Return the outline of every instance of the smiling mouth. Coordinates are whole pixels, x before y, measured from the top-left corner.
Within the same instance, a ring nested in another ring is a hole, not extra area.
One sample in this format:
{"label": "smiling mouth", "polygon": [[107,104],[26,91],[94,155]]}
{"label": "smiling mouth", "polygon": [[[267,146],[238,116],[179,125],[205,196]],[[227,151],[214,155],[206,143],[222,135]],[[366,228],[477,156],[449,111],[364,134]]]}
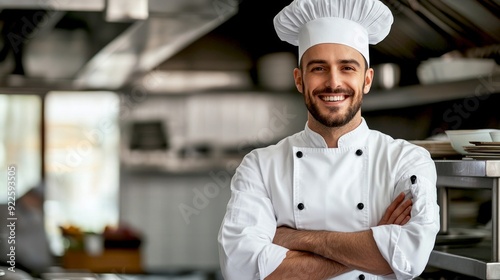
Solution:
{"label": "smiling mouth", "polygon": [[344,95],[329,95],[327,96],[323,96],[319,97],[322,98],[320,99],[326,102],[335,102],[342,101],[346,99],[346,96]]}

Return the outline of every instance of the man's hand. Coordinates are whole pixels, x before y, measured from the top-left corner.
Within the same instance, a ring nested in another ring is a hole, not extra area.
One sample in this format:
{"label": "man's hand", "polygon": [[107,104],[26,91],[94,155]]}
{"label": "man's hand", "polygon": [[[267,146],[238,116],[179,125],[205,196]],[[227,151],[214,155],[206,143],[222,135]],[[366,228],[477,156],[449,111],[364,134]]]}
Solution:
{"label": "man's hand", "polygon": [[389,206],[386,210],[385,214],[379,222],[378,225],[386,225],[390,224],[403,225],[407,223],[411,218],[410,213],[411,215],[412,200],[410,199],[405,200],[405,195],[402,191],[396,198]]}

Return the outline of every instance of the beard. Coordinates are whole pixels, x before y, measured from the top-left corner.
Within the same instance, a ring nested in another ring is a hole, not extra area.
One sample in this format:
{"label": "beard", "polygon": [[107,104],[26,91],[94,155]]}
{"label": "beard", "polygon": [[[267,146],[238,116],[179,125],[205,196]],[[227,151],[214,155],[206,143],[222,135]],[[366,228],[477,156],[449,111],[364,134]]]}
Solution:
{"label": "beard", "polygon": [[[341,127],[345,125],[351,121],[360,109],[362,104],[362,98],[354,99],[355,95],[354,90],[350,89],[339,88],[333,89],[330,87],[314,90],[311,95],[304,94],[305,103],[307,108],[309,112],[318,122],[327,127]],[[323,114],[321,113],[317,104],[313,102],[313,97],[322,93],[343,93],[347,94],[351,98],[353,98],[352,104],[348,108],[346,113],[342,115],[339,114],[339,107],[329,108],[328,112]],[[304,83],[302,85],[303,92],[306,93]],[[364,89],[364,82],[362,87]]]}

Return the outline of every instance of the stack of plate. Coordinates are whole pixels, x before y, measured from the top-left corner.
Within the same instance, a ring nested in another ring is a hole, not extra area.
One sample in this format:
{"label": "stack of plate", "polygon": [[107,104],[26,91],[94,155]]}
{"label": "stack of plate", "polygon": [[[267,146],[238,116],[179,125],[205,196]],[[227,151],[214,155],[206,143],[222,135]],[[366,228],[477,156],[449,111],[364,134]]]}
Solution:
{"label": "stack of plate", "polygon": [[459,153],[453,149],[452,145],[451,145],[450,141],[446,141],[426,140],[411,140],[413,141],[408,141],[414,144],[422,147],[428,150],[432,157],[434,158],[452,156],[459,155]]}
{"label": "stack of plate", "polygon": [[467,152],[466,157],[467,158],[480,159],[500,159],[500,142],[482,142],[470,141],[472,145],[468,146],[464,146],[464,150]]}

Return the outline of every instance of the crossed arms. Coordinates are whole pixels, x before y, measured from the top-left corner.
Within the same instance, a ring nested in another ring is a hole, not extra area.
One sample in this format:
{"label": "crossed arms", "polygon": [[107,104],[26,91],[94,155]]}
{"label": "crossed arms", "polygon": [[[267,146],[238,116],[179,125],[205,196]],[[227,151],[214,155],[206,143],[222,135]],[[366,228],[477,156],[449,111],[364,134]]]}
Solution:
{"label": "crossed arms", "polygon": [[[268,276],[265,280],[284,279],[327,279],[355,269],[378,275],[386,275],[393,272],[387,261],[383,258],[376,244],[371,230],[356,232],[342,232],[322,231],[296,230],[286,227],[279,227],[276,232],[273,243],[289,249],[285,258],[275,271]],[[412,203],[411,199],[406,200],[403,192],[390,204],[378,225],[385,225],[390,224],[403,225],[409,221]]]}

